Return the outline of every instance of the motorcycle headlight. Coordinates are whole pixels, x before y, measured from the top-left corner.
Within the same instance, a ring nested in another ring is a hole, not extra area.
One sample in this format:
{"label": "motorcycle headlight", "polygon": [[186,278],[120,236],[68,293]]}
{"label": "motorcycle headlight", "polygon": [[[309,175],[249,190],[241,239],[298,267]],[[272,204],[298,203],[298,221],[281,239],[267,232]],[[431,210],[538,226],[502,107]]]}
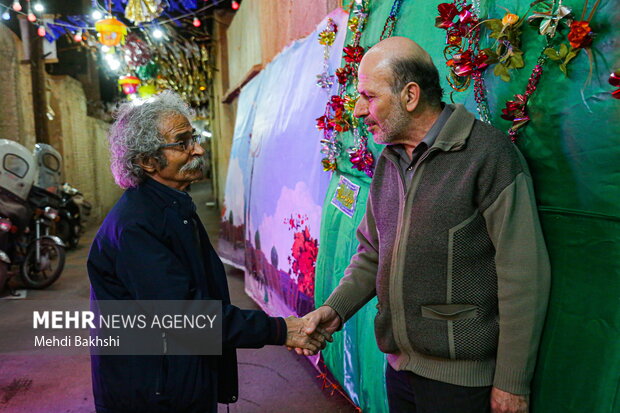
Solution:
{"label": "motorcycle headlight", "polygon": [[7,218],[3,218],[1,219],[0,220],[0,231],[3,232],[7,232],[11,231],[12,225],[11,221]]}
{"label": "motorcycle headlight", "polygon": [[58,211],[48,206],[44,210],[44,216],[49,219],[53,221],[54,221],[57,219],[58,215]]}

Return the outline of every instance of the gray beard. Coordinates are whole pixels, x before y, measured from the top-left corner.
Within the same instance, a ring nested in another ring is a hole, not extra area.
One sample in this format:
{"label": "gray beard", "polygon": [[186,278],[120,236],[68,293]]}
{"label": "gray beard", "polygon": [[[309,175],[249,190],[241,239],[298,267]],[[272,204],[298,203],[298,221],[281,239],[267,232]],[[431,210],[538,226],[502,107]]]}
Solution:
{"label": "gray beard", "polygon": [[206,171],[206,162],[205,158],[201,156],[202,157],[197,157],[193,159],[182,167],[180,170],[181,173],[192,172],[199,171],[204,175]]}

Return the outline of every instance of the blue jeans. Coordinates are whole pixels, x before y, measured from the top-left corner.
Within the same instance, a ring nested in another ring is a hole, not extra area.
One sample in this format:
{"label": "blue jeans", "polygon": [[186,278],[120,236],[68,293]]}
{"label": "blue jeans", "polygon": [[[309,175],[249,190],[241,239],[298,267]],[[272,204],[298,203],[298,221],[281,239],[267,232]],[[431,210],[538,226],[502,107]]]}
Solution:
{"label": "blue jeans", "polygon": [[450,384],[426,378],[408,371],[396,371],[388,363],[386,371],[386,384],[389,409],[390,413],[490,413],[490,396],[491,386],[479,387],[467,387]]}

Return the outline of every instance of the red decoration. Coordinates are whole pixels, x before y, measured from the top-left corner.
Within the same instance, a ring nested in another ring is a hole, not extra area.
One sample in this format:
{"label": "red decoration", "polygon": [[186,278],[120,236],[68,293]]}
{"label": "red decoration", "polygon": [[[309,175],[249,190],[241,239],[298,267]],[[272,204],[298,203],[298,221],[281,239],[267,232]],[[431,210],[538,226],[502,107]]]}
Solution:
{"label": "red decoration", "polygon": [[573,21],[570,27],[570,31],[568,35],[568,39],[572,47],[576,49],[579,48],[584,48],[590,46],[592,42],[593,38],[593,33],[589,25],[589,21]]}
{"label": "red decoration", "polygon": [[237,1],[233,0],[231,6],[233,10],[238,10],[240,6],[240,5]]}
{"label": "red decoration", "polygon": [[37,34],[41,37],[45,37],[46,35],[46,30],[44,26],[39,26],[37,30]]}
{"label": "red decoration", "polygon": [[357,64],[361,62],[364,52],[363,47],[359,46],[348,46],[343,49],[344,54],[343,56],[346,62],[351,63],[355,63]]}
{"label": "red decoration", "polygon": [[194,23],[192,23],[194,27],[200,27],[201,25],[201,20],[196,17],[194,17],[193,22]]}

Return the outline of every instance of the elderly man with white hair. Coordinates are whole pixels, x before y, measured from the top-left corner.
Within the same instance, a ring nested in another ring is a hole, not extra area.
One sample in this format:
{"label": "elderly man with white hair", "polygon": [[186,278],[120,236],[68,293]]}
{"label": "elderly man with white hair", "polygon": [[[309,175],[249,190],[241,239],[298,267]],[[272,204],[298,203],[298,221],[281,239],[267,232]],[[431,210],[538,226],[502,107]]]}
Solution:
{"label": "elderly man with white hair", "polygon": [[92,355],[93,390],[97,412],[109,413],[170,412],[217,412],[217,403],[231,403],[237,400],[238,386],[236,348],[258,348],[268,344],[301,347],[314,353],[323,347],[330,334],[319,332],[309,335],[303,332],[304,321],[291,317],[286,319],[271,317],[261,311],[239,309],[231,304],[223,265],[211,244],[190,196],[185,191],[189,184],[203,177],[205,166],[204,150],[200,145],[190,122],[192,111],[182,99],[173,92],[166,91],[154,97],[122,104],[109,134],[112,172],[117,184],[126,190],[105,219],[93,242],[87,263],[93,300],[222,300],[222,356],[179,355],[155,356],[126,356]]}

